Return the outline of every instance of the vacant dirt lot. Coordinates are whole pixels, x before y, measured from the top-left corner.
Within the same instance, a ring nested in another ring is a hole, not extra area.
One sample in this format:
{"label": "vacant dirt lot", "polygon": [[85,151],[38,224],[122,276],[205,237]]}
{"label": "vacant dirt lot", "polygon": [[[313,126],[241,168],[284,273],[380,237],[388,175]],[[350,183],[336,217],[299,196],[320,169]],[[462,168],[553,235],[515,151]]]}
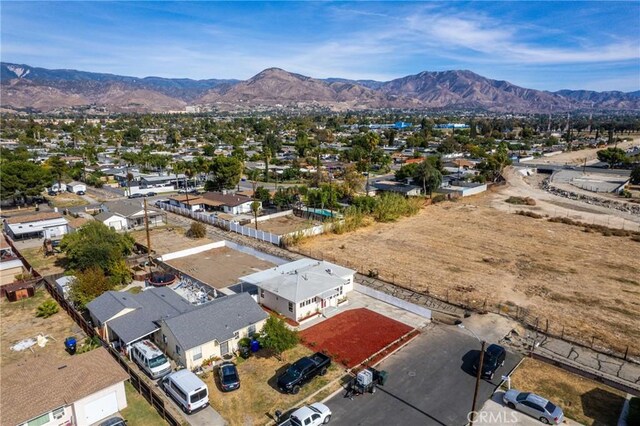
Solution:
{"label": "vacant dirt lot", "polygon": [[[160,227],[158,228],[150,228],[150,235],[152,250],[158,255],[162,255],[204,245],[215,242],[206,238],[194,239],[187,237],[184,229],[177,227]],[[143,230],[139,230],[130,233],[134,240],[145,247],[147,246],[146,232]]]}
{"label": "vacant dirt lot", "polygon": [[[531,163],[567,164],[583,164],[586,158],[586,162],[597,160],[597,151],[601,150],[606,148],[595,148],[591,149],[587,149],[576,151],[572,151],[564,152],[560,154],[548,157],[542,157],[531,161]],[[633,141],[626,141],[617,144],[617,147],[623,149],[627,149],[639,144],[640,139],[636,135]]]}
{"label": "vacant dirt lot", "polygon": [[512,374],[511,383],[512,388],[536,393],[548,399],[562,408],[566,417],[586,425],[603,426],[616,424],[624,402],[625,394],[598,382],[586,379],[545,363],[531,359],[525,359],[518,369]]}
{"label": "vacant dirt lot", "polygon": [[[4,298],[0,303],[0,337],[1,347],[0,365],[8,365],[31,357],[50,356],[62,357],[69,356],[64,349],[64,341],[66,337],[76,336],[79,344],[83,341],[84,335],[80,329],[67,314],[61,308],[58,313],[46,319],[35,317],[36,309],[43,301],[52,299],[46,290],[40,289],[34,297],[14,302],[8,302]],[[14,351],[10,349],[14,344],[25,339],[35,338],[40,334],[51,338],[43,349],[36,344],[29,349],[21,351]]]}
{"label": "vacant dirt lot", "polygon": [[278,235],[282,235],[293,232],[299,231],[316,225],[320,223],[311,221],[293,215],[289,215],[263,221],[258,223],[258,229]]}
{"label": "vacant dirt lot", "polygon": [[168,264],[190,275],[195,278],[216,288],[223,288],[237,283],[239,277],[247,275],[273,267],[276,265],[245,253],[225,247],[221,247],[192,255],[167,261]]}
{"label": "vacant dirt lot", "polygon": [[488,306],[500,303],[529,308],[531,316],[540,318],[541,324],[548,318],[551,331],[559,334],[565,326],[565,332],[588,341],[595,335],[597,343],[613,345],[623,352],[628,344],[634,354],[640,355],[640,328],[637,321],[640,315],[640,244],[627,237],[606,237],[596,233],[585,233],[582,228],[503,212],[490,207],[493,195],[488,194],[456,202],[448,202],[426,207],[416,216],[388,224],[375,224],[352,233],[337,235],[330,234],[303,240],[299,249],[310,256],[327,259],[361,271],[377,269],[382,278],[459,303],[467,303],[479,308],[486,302]]}

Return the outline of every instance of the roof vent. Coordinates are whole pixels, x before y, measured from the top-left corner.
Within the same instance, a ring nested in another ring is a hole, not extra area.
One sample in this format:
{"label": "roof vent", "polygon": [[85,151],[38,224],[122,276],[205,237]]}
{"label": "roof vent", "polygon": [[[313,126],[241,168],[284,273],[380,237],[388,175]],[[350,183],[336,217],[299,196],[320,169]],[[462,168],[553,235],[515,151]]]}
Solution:
{"label": "roof vent", "polygon": [[332,274],[333,272],[331,268],[327,268],[326,271],[328,274]]}

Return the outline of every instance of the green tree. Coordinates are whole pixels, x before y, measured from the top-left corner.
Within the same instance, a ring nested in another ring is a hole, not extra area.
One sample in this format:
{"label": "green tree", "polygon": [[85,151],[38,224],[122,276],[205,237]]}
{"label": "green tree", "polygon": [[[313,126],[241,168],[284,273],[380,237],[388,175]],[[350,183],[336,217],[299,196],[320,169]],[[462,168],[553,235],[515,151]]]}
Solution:
{"label": "green tree", "polygon": [[247,179],[251,182],[252,186],[252,191],[255,197],[255,195],[257,182],[260,176],[260,174],[259,170],[255,169],[250,169],[246,171],[246,173]]}
{"label": "green tree", "polygon": [[283,320],[273,315],[271,315],[267,320],[258,338],[261,346],[275,352],[276,357],[280,358],[281,354],[285,351],[294,347],[298,344],[299,340],[298,332],[287,327]]}
{"label": "green tree", "polygon": [[254,217],[255,229],[258,230],[258,219],[257,221],[259,210],[260,212],[261,205],[260,201],[255,200],[251,204],[251,209],[254,215]]}
{"label": "green tree", "polygon": [[66,255],[69,268],[81,271],[94,267],[98,267],[106,274],[114,276],[116,281],[122,281],[124,278],[121,271],[123,258],[132,253],[134,242],[133,238],[128,234],[120,234],[98,221],[93,221],[85,224],[74,233],[66,234],[63,238],[60,246]]}
{"label": "green tree", "polygon": [[115,285],[105,274],[103,270],[98,266],[94,266],[82,271],[75,271],[75,278],[71,283],[69,294],[69,299],[80,309],[84,309],[88,303],[105,292],[114,289]]}
{"label": "green tree", "polygon": [[53,156],[46,161],[46,166],[51,170],[51,174],[55,177],[58,184],[58,190],[61,190],[61,182],[67,171],[67,163],[58,156]]}
{"label": "green tree", "polygon": [[268,189],[267,189],[262,186],[260,186],[256,188],[256,189],[253,196],[254,198],[259,200],[263,202],[264,203],[268,203],[271,199],[271,195]]}
{"label": "green tree", "polygon": [[409,163],[411,164],[406,164],[400,167],[395,173],[395,179],[398,181],[404,181],[409,178],[414,178],[416,175],[416,171],[418,167],[419,163]]}
{"label": "green tree", "polygon": [[243,163],[238,159],[234,157],[228,157],[216,156],[213,160],[210,166],[209,171],[213,180],[207,181],[206,189],[219,191],[223,189],[234,189],[238,184],[242,175],[243,169]]}
{"label": "green tree", "polygon": [[430,161],[426,160],[420,163],[416,169],[414,177],[414,182],[422,184],[424,194],[429,193],[431,199],[433,191],[440,187],[442,180],[442,174]]}
{"label": "green tree", "polygon": [[625,164],[629,161],[625,151],[620,148],[608,148],[597,152],[597,156],[600,161],[605,162],[609,164],[611,168],[613,168],[618,165]]}
{"label": "green tree", "polygon": [[28,161],[17,160],[15,161],[3,162],[0,168],[0,194],[3,199],[22,199],[26,202],[28,196],[37,196],[52,182],[52,178],[49,172],[40,166]]}

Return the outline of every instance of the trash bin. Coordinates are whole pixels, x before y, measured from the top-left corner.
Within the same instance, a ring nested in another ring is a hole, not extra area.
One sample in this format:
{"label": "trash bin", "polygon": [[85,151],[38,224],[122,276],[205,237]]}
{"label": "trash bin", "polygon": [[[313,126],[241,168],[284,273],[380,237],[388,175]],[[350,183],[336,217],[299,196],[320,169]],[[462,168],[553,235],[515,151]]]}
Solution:
{"label": "trash bin", "polygon": [[239,352],[241,357],[246,359],[247,358],[250,356],[250,348],[245,346],[241,346],[240,348],[239,346]]}
{"label": "trash bin", "polygon": [[384,386],[387,380],[388,376],[388,372],[383,370],[384,371],[379,371],[378,376],[378,384],[382,386]]}
{"label": "trash bin", "polygon": [[252,352],[256,352],[260,349],[260,345],[258,341],[256,340],[252,340],[250,344],[251,353]]}
{"label": "trash bin", "polygon": [[76,353],[77,345],[77,341],[75,337],[67,337],[64,342],[66,350],[72,355]]}

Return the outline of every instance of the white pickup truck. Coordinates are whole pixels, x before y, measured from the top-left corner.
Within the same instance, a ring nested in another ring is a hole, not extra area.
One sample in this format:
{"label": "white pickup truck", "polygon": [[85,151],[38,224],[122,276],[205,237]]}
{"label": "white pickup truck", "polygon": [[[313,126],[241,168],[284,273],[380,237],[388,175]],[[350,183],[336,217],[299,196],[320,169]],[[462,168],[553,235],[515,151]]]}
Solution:
{"label": "white pickup truck", "polygon": [[317,426],[325,424],[328,424],[331,418],[331,411],[327,406],[321,403],[313,403],[313,404],[299,408],[292,413],[288,419],[278,425],[279,426]]}

